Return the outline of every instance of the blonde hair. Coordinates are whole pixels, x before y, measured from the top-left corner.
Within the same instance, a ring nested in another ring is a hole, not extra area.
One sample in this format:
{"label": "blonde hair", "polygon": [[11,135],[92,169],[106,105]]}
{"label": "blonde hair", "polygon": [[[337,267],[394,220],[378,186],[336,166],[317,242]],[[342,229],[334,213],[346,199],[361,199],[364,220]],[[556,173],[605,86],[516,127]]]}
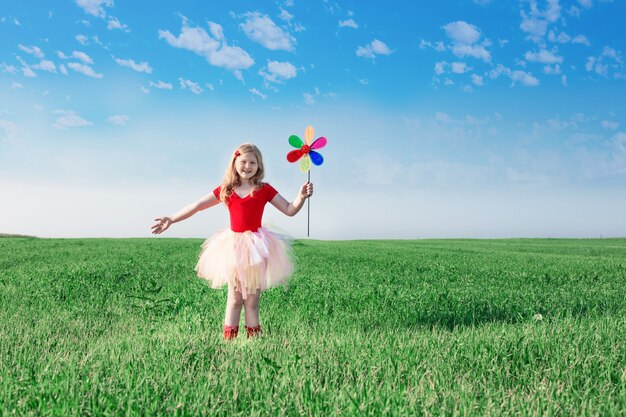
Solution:
{"label": "blonde hair", "polygon": [[247,153],[251,153],[257,158],[258,168],[256,173],[250,180],[253,186],[251,194],[252,194],[263,186],[262,180],[264,176],[264,167],[260,150],[253,144],[246,143],[237,147],[233,154],[232,154],[230,163],[226,170],[224,178],[221,185],[220,196],[220,200],[226,204],[227,204],[229,198],[233,193],[234,187],[241,185],[241,179],[236,169],[236,161],[239,156]]}

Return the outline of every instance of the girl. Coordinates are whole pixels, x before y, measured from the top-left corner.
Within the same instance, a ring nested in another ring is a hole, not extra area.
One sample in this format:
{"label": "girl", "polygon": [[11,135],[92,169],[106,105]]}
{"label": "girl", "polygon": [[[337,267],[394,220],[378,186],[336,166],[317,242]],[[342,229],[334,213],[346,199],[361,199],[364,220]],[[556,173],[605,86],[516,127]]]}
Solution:
{"label": "girl", "polygon": [[198,276],[212,282],[212,288],[218,288],[228,284],[228,294],[224,324],[224,339],[229,340],[237,337],[241,310],[244,306],[245,324],[248,338],[261,333],[259,321],[259,304],[260,292],[286,282],[293,269],[290,246],[283,238],[261,226],[264,205],[269,202],[286,215],[293,216],[299,212],[305,200],[313,194],[313,184],[309,183],[302,185],[298,194],[292,203],[287,202],[269,183],[263,183],[264,169],[261,153],[254,144],[242,144],[234,152],[221,185],[206,196],[182,209],[172,216],[156,218],[152,230],[152,234],[159,234],[168,229],[171,224],[185,220],[200,211],[214,206],[222,202],[227,206],[230,214],[230,229],[223,230],[204,242],[195,270]]}

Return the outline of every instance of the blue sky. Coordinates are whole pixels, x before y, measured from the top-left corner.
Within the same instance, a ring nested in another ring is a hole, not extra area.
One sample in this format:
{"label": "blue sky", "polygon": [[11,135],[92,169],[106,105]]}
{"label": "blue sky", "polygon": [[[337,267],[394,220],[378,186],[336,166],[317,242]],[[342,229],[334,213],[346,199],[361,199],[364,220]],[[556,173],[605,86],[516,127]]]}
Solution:
{"label": "blue sky", "polygon": [[[220,181],[231,151],[242,142],[255,142],[263,151],[268,173],[266,179],[290,200],[306,177],[285,160],[289,134],[303,134],[307,124],[329,139],[325,164],[311,172],[317,191],[311,205],[312,237],[326,239],[381,238],[551,236],[626,236],[626,192],[626,97],[625,34],[620,17],[626,15],[624,1],[577,0],[404,2],[333,2],[329,1],[223,2],[139,2],[104,0],[2,2],[0,15],[0,232],[56,237],[87,236],[147,236],[152,218],[169,214],[209,192]],[[214,209],[173,227],[168,235],[203,237],[228,224],[225,210]],[[265,217],[269,225],[299,238],[306,230],[306,213],[288,219],[269,206]]]}

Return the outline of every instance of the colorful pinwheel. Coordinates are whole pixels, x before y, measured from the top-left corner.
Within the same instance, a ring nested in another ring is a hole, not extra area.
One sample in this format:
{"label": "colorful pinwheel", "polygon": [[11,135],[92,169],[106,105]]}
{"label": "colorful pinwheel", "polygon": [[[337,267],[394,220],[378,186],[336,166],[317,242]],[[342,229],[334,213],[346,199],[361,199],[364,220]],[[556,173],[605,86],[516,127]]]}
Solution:
{"label": "colorful pinwheel", "polygon": [[298,149],[290,151],[287,155],[287,160],[292,163],[300,160],[300,170],[303,172],[308,172],[311,167],[311,161],[314,165],[319,166],[323,164],[324,160],[321,154],[314,150],[323,148],[327,143],[327,139],[324,137],[320,137],[313,141],[314,133],[314,129],[312,126],[308,126],[305,131],[305,143],[297,135],[291,135],[289,138],[289,142],[293,147]]}

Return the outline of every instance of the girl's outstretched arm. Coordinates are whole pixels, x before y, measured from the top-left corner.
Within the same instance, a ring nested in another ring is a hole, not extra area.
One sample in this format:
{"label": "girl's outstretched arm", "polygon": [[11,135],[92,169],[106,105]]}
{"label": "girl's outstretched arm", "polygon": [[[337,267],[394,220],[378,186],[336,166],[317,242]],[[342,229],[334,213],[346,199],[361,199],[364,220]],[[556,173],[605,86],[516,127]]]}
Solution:
{"label": "girl's outstretched arm", "polygon": [[212,192],[197,201],[188,205],[173,215],[168,217],[159,217],[155,219],[155,223],[151,228],[153,234],[159,234],[168,229],[171,224],[187,219],[199,211],[215,206],[220,202]]}
{"label": "girl's outstretched arm", "polygon": [[298,194],[292,203],[290,203],[279,194],[278,194],[269,202],[273,205],[280,211],[289,216],[293,216],[299,212],[303,205],[305,200],[313,194],[313,183],[307,183],[302,185]]}

